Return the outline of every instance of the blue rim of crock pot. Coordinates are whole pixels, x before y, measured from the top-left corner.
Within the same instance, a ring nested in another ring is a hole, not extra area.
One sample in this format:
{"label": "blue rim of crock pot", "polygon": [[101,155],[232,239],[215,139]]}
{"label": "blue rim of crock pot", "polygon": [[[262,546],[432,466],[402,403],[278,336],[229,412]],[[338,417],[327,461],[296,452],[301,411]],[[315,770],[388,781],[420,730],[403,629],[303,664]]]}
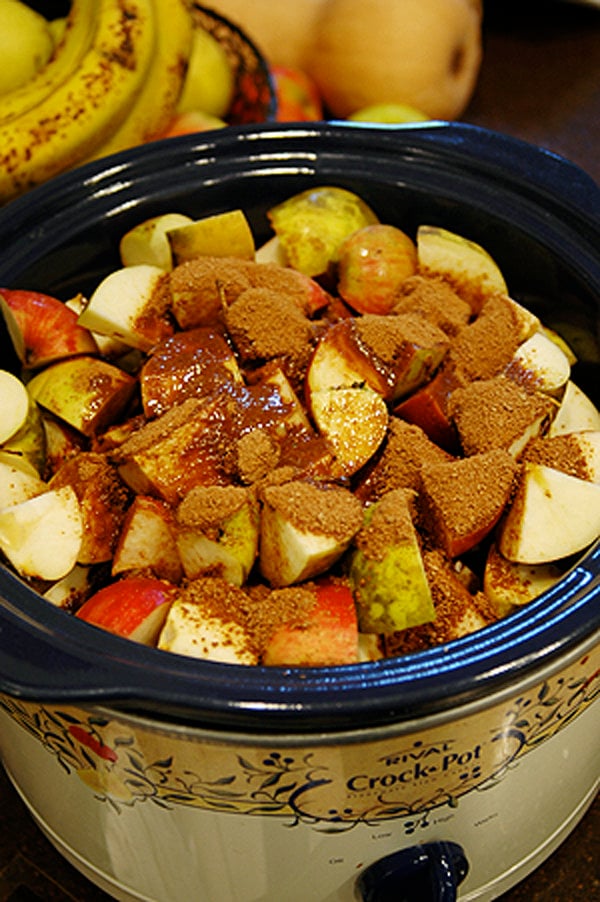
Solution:
{"label": "blue rim of crock pot", "polygon": [[[514,684],[541,665],[588,648],[600,631],[600,549],[597,545],[559,584],[519,611],[481,631],[429,651],[376,662],[330,668],[267,669],[197,661],[143,647],[93,628],[50,606],[2,566],[0,570],[0,692],[37,701],[103,703],[223,726],[244,725],[262,729],[343,729],[358,725],[377,724],[448,709],[463,701],[484,698],[503,685]],[[598,186],[584,172],[556,155],[514,139],[471,126],[443,123],[404,127],[373,127],[343,123],[243,126],[147,146],[140,151],[123,153],[52,180],[0,211],[0,243],[10,215],[13,233],[43,240],[46,252],[77,235],[82,219],[137,208],[141,196],[168,210],[169,185],[156,192],[157,162],[165,172],[180,166],[178,178],[195,186],[226,158],[229,170],[218,175],[221,181],[262,176],[269,172],[321,178],[336,172],[336,158],[343,157],[342,181],[367,176],[374,153],[400,186],[403,176],[396,172],[399,155],[417,181],[423,177],[429,191],[454,167],[458,173],[454,190],[457,201],[471,178],[484,178],[479,203],[506,216],[517,210],[520,230],[535,229],[535,238],[556,254],[568,253],[570,265],[600,293],[600,265],[597,252],[600,223]],[[7,285],[35,259],[35,247],[23,240],[9,260],[0,260],[0,281]],[[51,208],[54,214],[41,224],[35,211]],[[556,235],[556,221],[566,224]]]}

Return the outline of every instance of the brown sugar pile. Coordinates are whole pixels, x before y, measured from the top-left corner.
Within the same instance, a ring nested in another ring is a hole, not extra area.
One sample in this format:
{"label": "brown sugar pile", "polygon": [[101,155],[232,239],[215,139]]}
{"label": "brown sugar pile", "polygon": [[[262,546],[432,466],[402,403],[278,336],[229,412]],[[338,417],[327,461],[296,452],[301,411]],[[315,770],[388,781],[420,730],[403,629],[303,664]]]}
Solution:
{"label": "brown sugar pile", "polygon": [[248,490],[237,486],[196,486],[188,492],[178,506],[176,512],[178,524],[192,528],[209,535],[218,536],[220,528],[224,522],[238,512],[249,500]]}
{"label": "brown sugar pile", "polygon": [[449,557],[454,558],[473,547],[489,533],[501,515],[512,493],[518,467],[511,455],[502,449],[498,449],[446,463],[424,466],[421,472],[421,493],[419,497],[423,524],[438,546],[444,549]]}
{"label": "brown sugar pile", "polygon": [[502,372],[510,362],[522,340],[518,327],[518,319],[513,307],[508,299],[498,295],[487,300],[476,320],[462,330],[454,339],[448,355],[448,363],[468,380],[488,379]]}
{"label": "brown sugar pile", "polygon": [[531,442],[527,447],[523,456],[524,461],[538,464],[556,469],[568,475],[585,480],[590,480],[594,477],[590,470],[590,462],[583,451],[576,435],[570,434],[565,434],[544,438],[539,438]]}
{"label": "brown sugar pile", "polygon": [[448,414],[456,426],[464,455],[471,455],[497,448],[509,449],[513,455],[518,455],[531,437],[541,430],[552,409],[552,400],[524,390],[506,376],[501,375],[491,379],[476,381],[454,391],[449,398]]}
{"label": "brown sugar pile", "polygon": [[243,291],[252,285],[248,274],[248,262],[234,257],[224,257],[202,256],[179,265],[170,273],[169,282],[172,312],[180,328],[185,329],[207,325],[213,325],[222,321],[223,310]]}
{"label": "brown sugar pile", "polygon": [[356,333],[360,342],[366,350],[385,366],[393,367],[405,357],[412,356],[413,348],[427,348],[436,352],[436,365],[449,347],[447,336],[441,330],[418,314],[407,313],[387,315],[367,314],[356,318]]}
{"label": "brown sugar pile", "polygon": [[391,548],[404,541],[417,539],[413,521],[414,493],[403,489],[396,489],[387,492],[379,501],[369,522],[361,527],[354,540],[355,547],[364,554],[367,559],[374,561],[382,561]]}
{"label": "brown sugar pile", "polygon": [[358,530],[362,523],[363,514],[361,502],[348,490],[340,486],[319,484],[303,481],[293,481],[277,486],[266,486],[261,493],[264,502],[277,510],[300,531],[329,537],[340,542],[347,542]]}
{"label": "brown sugar pile", "polygon": [[449,336],[454,336],[468,323],[471,317],[471,306],[455,292],[448,282],[440,278],[416,275],[408,278],[403,282],[398,292],[392,313],[398,314],[413,313],[423,317]]}

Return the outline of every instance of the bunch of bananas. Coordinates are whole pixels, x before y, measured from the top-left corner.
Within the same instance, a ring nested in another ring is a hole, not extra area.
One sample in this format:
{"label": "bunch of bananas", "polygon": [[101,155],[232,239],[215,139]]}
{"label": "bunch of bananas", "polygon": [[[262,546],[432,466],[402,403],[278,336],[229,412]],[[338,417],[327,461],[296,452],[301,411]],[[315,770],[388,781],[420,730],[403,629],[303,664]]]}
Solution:
{"label": "bunch of bananas", "polygon": [[52,57],[27,83],[2,96],[0,104],[0,203],[5,203],[53,176],[82,163],[148,141],[164,132],[172,117],[182,90],[192,44],[194,26],[190,0],[73,0],[64,27]]}

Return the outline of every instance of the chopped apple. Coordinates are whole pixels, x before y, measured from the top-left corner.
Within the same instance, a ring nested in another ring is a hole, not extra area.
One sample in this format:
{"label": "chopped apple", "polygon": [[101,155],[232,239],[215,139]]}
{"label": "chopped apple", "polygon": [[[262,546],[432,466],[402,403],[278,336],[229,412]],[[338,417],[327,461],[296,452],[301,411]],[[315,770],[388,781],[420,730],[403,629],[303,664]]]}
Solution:
{"label": "chopped apple", "polygon": [[506,369],[506,373],[516,381],[553,396],[560,396],[570,378],[571,368],[569,358],[562,348],[542,331],[538,331],[521,344]]}
{"label": "chopped apple", "polygon": [[86,622],[115,634],[146,645],[154,646],[164,623],[170,607],[176,596],[176,588],[164,581],[153,578],[136,576],[125,578],[104,587],[92,595],[76,612],[76,616]]}
{"label": "chopped apple", "polygon": [[71,426],[44,410],[41,418],[44,433],[45,461],[44,471],[46,478],[50,478],[66,460],[87,449],[89,444],[87,438]]}
{"label": "chopped apple", "polygon": [[119,246],[120,257],[123,266],[146,264],[157,266],[164,270],[169,271],[173,268],[173,256],[171,246],[167,234],[169,230],[189,225],[193,222],[192,218],[183,214],[174,212],[155,216],[145,220],[127,231],[121,238]]}
{"label": "chopped apple", "polygon": [[183,572],[175,538],[176,526],[174,512],[163,500],[144,495],[136,495],[126,514],[116,546],[112,561],[112,576],[139,571],[150,571],[157,579],[165,579],[175,584],[180,582]]}
{"label": "chopped apple", "polygon": [[389,417],[386,404],[381,396],[367,386],[362,387],[336,388],[312,392],[309,399],[311,412],[319,433],[325,437],[335,458],[334,476],[349,477],[363,467],[373,456],[385,438]]}
{"label": "chopped apple", "polygon": [[107,426],[124,412],[134,393],[137,384],[134,378],[115,366],[97,358],[82,356],[60,361],[37,373],[28,384],[28,390],[38,404],[86,436],[90,435]]}
{"label": "chopped apple", "polygon": [[208,327],[200,327],[195,329],[177,333],[157,345],[142,368],[139,375],[142,402],[145,414],[150,418],[158,416],[186,398],[207,396],[224,385],[242,384],[243,380],[235,355],[222,333]]}
{"label": "chopped apple", "polygon": [[83,535],[77,563],[96,564],[111,560],[127,507],[130,501],[130,494],[120,479],[114,466],[110,463],[105,455],[94,452],[82,452],[77,455],[67,459],[52,477],[49,484],[50,488],[59,488],[67,485],[72,487],[78,498],[83,525]]}
{"label": "chopped apple", "polygon": [[0,369],[0,445],[12,437],[25,423],[29,407],[29,395],[23,382],[15,375],[5,370]]}
{"label": "chopped apple", "polygon": [[277,235],[274,235],[269,239],[255,251],[255,262],[263,264],[274,264],[282,266],[288,266],[287,256]]}
{"label": "chopped apple", "polygon": [[417,267],[417,252],[414,242],[407,234],[395,226],[379,223],[366,226],[354,232],[345,239],[339,250],[338,270],[338,292],[345,302],[354,310],[360,313],[388,314],[393,310],[396,300],[396,293],[404,280],[415,274]]}
{"label": "chopped apple", "polygon": [[401,488],[389,492],[366,509],[364,525],[355,538],[356,549],[351,556],[350,577],[358,609],[359,627],[362,633],[390,633],[434,620],[435,614],[431,591],[425,572],[419,541],[412,519],[410,505],[410,494]]}
{"label": "chopped apple", "polygon": [[167,234],[174,260],[177,265],[201,256],[209,256],[220,257],[225,256],[251,260],[255,259],[255,248],[254,237],[248,221],[242,210],[236,209],[204,218],[168,230]]}
{"label": "chopped apple", "polygon": [[576,384],[569,380],[566,385],[558,410],[549,428],[548,435],[550,436],[587,430],[600,431],[600,412],[591,400]]}
{"label": "chopped apple", "polygon": [[502,524],[497,542],[500,553],[510,561],[525,564],[538,564],[556,561],[583,550],[596,540],[600,534],[600,485],[562,472],[544,465],[525,462],[515,496]]}
{"label": "chopped apple", "polygon": [[276,627],[265,644],[263,652],[263,663],[268,666],[333,666],[356,663],[358,659],[358,631],[356,609],[353,596],[348,586],[340,582],[324,579],[293,590],[287,589],[275,590],[274,594],[294,593],[293,603],[296,608],[296,616]]}
{"label": "chopped apple", "polygon": [[474,547],[491,532],[500,519],[511,496],[518,470],[517,465],[509,452],[503,449],[496,449],[462,459],[424,466],[421,472],[421,491],[419,497],[425,529],[450,558],[456,558]]}
{"label": "chopped apple", "polygon": [[448,406],[451,393],[462,384],[452,370],[443,368],[438,371],[432,379],[406,398],[402,399],[393,409],[393,413],[410,424],[420,427],[431,441],[450,453],[456,453],[459,447],[457,431],[448,413]]}
{"label": "chopped apple", "polygon": [[174,332],[173,325],[169,315],[170,296],[168,286],[168,273],[158,266],[147,264],[138,264],[115,269],[101,281],[93,292],[78,319],[79,324],[94,332],[111,337],[141,351],[148,351],[158,342]]}
{"label": "chopped apple", "polygon": [[[1,449],[27,459],[38,472],[43,472],[46,459],[46,439],[40,410],[37,404],[23,384],[12,375],[10,384],[6,379],[4,385],[0,385],[0,408],[11,407],[11,390],[16,389],[19,405],[27,405],[25,416],[21,421],[21,412],[12,407],[12,425],[20,420],[22,425],[1,443]],[[2,416],[6,416],[6,421],[10,426],[11,416],[11,411],[7,409],[2,411]],[[1,394],[6,390],[6,398]],[[22,387],[17,389],[16,382]],[[24,397],[21,388],[25,391]],[[0,382],[3,381],[0,375]]]}
{"label": "chopped apple", "polygon": [[337,486],[321,485],[300,481],[265,488],[262,497],[263,504],[261,516],[259,556],[261,573],[273,587],[283,587],[312,578],[323,573],[345,552],[362,523],[362,505],[347,489]]}
{"label": "chopped apple", "polygon": [[563,576],[563,571],[556,564],[521,564],[510,561],[501,555],[496,544],[492,543],[488,552],[484,573],[484,592],[497,616],[502,617],[510,613],[516,608],[529,602],[554,585]]}
{"label": "chopped apple", "polygon": [[269,210],[267,214],[272,227],[279,241],[288,264],[309,276],[317,276],[325,273],[338,261],[339,248],[346,237],[363,226],[378,222],[378,218],[374,212],[359,196],[348,190],[335,186],[323,186],[304,191],[289,198]]}
{"label": "chopped apple", "polygon": [[247,579],[257,555],[259,532],[259,509],[256,497],[249,489],[233,486],[220,486],[204,487],[200,486],[190,490],[177,509],[177,522],[176,543],[185,574],[188,579],[194,579],[204,575],[219,576],[237,586],[243,585]]}
{"label": "chopped apple", "polygon": [[37,471],[26,458],[0,449],[0,510],[22,502],[46,491],[47,487]]}
{"label": "chopped apple", "polygon": [[576,477],[600,484],[600,430],[590,430],[581,432],[565,433],[553,436],[547,436],[538,441],[531,443],[527,448],[524,455],[525,460],[555,468]]}
{"label": "chopped apple", "polygon": [[15,323],[18,330],[16,348],[24,364],[30,368],[37,368],[67,357],[83,354],[96,354],[98,350],[95,340],[87,328],[78,322],[77,315],[58,299],[43,293],[19,289],[8,290],[3,288],[0,293],[5,306],[10,312],[13,323],[13,329],[9,320],[9,330],[15,335]]}
{"label": "chopped apple", "polygon": [[494,294],[508,295],[508,289],[501,271],[496,262],[483,247],[467,238],[437,226],[421,225],[417,232],[417,245],[419,270],[421,274],[442,277],[449,281],[460,296],[468,300],[474,312],[478,312],[486,298]]}
{"label": "chopped apple", "polygon": [[18,572],[23,576],[53,581],[64,577],[76,564],[83,536],[83,525],[77,496],[70,486],[46,491],[20,503],[0,510],[0,548]]}
{"label": "chopped apple", "polygon": [[[102,357],[114,359],[123,358],[132,351],[131,347],[123,341],[112,336],[103,334],[89,330],[97,346],[98,351]],[[84,310],[88,302],[86,298],[81,294],[77,294],[65,302],[65,306],[74,312],[79,317]]]}
{"label": "chopped apple", "polygon": [[72,569],[72,570],[42,593],[44,598],[56,607],[69,612],[75,612],[90,595],[92,583],[90,566],[77,564]]}
{"label": "chopped apple", "polygon": [[259,663],[258,649],[243,612],[248,608],[248,597],[242,589],[213,576],[192,581],[180,591],[171,607],[158,640],[158,649],[198,658],[228,663],[252,665]]}

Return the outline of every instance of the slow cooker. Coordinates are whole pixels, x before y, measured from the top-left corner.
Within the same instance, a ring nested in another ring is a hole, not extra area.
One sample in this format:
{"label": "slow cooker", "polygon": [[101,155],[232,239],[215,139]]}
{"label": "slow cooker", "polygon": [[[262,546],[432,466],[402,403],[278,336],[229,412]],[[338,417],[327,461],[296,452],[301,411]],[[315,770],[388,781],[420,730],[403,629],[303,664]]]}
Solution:
{"label": "slow cooker", "polygon": [[[237,902],[349,902],[353,900],[494,900],[551,854],[581,818],[598,789],[600,721],[595,701],[600,685],[600,546],[595,544],[552,589],[494,625],[438,648],[384,660],[341,667],[296,669],[247,667],[196,660],[160,652],[99,631],[49,604],[3,565],[0,569],[0,748],[4,767],[37,823],[63,855],[105,891],[122,900]],[[496,133],[461,124],[427,123],[416,127],[321,123],[234,127],[152,144],[89,165],[43,185],[0,211],[0,285],[41,290],[65,299],[90,289],[118,263],[118,239],[128,228],[147,217],[174,210],[197,217],[241,206],[259,239],[268,235],[266,212],[272,204],[312,185],[335,184],[358,192],[382,219],[413,233],[419,223],[438,224],[472,238],[491,252],[505,275],[511,294],[558,331],[576,328],[580,343],[574,381],[597,402],[600,353],[600,189],[583,171],[551,153]],[[11,360],[6,334],[2,360]]]}

